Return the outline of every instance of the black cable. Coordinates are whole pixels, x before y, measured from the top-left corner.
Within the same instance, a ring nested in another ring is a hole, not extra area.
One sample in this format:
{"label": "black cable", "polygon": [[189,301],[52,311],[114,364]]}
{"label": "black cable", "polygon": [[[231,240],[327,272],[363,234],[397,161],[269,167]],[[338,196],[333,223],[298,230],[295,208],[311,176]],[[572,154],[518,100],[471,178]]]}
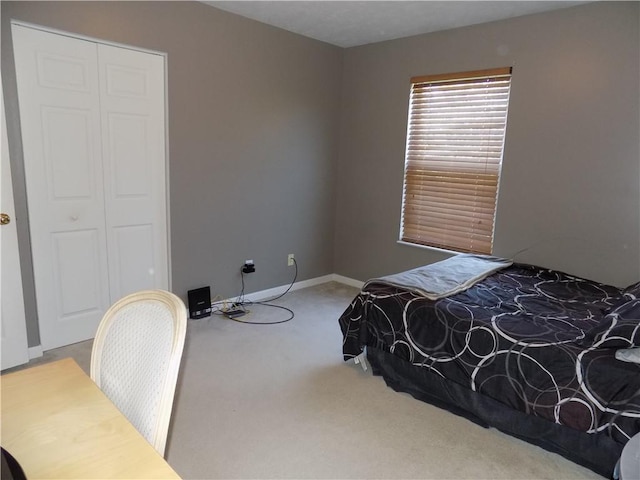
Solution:
{"label": "black cable", "polygon": [[278,308],[289,312],[290,316],[283,320],[268,322],[262,322],[245,320],[241,319],[244,317],[227,317],[230,319],[239,323],[251,324],[256,325],[271,325],[285,323],[296,317],[293,311],[287,307],[259,302],[255,302],[256,305],[260,305],[273,308]]}
{"label": "black cable", "polygon": [[293,261],[295,269],[294,277],[290,284],[284,292],[271,299],[253,302],[244,300],[244,291],[245,287],[244,278],[244,273],[242,269],[240,270],[242,283],[241,292],[234,303],[234,308],[242,309],[246,313],[250,313],[244,306],[251,305],[260,305],[273,308],[278,308],[286,311],[290,313],[290,317],[286,319],[272,322],[255,322],[241,319],[241,317],[237,317],[227,316],[232,320],[241,323],[261,325],[270,325],[284,323],[289,321],[295,317],[294,311],[284,306],[274,305],[270,303],[283,297],[290,291],[297,278],[298,271],[297,262],[294,257]]}
{"label": "black cable", "polygon": [[240,270],[241,275],[241,279],[242,285],[240,295],[239,295],[234,303],[232,308],[237,307],[244,307],[245,303],[244,296],[245,285],[244,278],[244,271],[242,266]]}
{"label": "black cable", "polygon": [[297,278],[298,270],[297,265],[297,261],[293,257],[293,261],[295,269],[294,277],[291,283],[285,291],[281,294],[273,298],[266,300],[255,302],[253,303],[265,303],[272,302],[281,298],[288,293],[294,284]]}

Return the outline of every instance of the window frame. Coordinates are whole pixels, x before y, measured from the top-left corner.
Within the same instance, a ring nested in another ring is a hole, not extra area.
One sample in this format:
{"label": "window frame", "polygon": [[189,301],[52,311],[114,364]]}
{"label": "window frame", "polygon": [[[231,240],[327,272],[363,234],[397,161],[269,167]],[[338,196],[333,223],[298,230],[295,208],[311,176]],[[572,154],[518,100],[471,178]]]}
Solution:
{"label": "window frame", "polygon": [[[512,75],[511,66],[492,69],[422,76],[411,78],[404,163],[403,186],[399,243],[447,252],[492,254],[495,231],[495,223],[505,144]],[[442,91],[452,91],[456,94],[444,104],[439,101],[432,104],[435,98],[444,97]],[[423,139],[438,136],[447,137],[436,141]],[[482,142],[468,141],[470,137],[480,138]]]}

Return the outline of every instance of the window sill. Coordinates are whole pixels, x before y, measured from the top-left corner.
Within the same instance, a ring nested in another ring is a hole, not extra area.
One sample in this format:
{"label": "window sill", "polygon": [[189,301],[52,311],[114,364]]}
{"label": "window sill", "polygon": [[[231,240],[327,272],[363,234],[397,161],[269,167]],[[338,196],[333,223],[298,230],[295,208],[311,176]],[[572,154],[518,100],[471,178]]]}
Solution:
{"label": "window sill", "polygon": [[459,255],[463,252],[460,252],[429,246],[417,244],[400,240],[395,243],[402,245],[431,251],[451,255]]}

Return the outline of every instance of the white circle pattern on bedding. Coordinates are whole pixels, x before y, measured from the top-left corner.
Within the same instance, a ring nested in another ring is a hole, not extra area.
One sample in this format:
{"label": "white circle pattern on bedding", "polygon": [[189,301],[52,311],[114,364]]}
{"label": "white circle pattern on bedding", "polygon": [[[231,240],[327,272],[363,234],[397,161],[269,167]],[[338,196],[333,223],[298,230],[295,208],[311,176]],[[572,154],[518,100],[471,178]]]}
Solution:
{"label": "white circle pattern on bedding", "polygon": [[363,292],[356,297],[339,320],[343,335],[343,350],[345,359],[359,355],[364,345],[388,352],[412,364],[486,395],[512,408],[588,433],[605,432],[618,442],[623,443],[640,430],[640,365],[621,362],[615,358],[616,349],[640,346],[640,300],[632,286],[625,290],[530,265],[514,264],[463,292],[434,302],[405,289],[370,281]]}

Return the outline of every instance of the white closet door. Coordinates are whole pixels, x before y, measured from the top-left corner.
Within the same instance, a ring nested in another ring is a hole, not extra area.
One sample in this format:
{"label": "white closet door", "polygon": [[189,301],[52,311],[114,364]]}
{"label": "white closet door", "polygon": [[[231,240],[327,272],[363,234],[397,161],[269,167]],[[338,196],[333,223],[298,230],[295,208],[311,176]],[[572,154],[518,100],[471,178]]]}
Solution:
{"label": "white closet door", "polygon": [[163,56],[98,44],[98,53],[101,83],[100,92],[106,207],[107,238],[109,258],[110,286],[112,301],[138,290],[156,288],[168,289],[168,267],[165,170],[164,61]]}
{"label": "white closet door", "polygon": [[103,172],[101,154],[98,69],[95,43],[14,25],[12,27],[17,77],[32,253],[41,341],[44,350],[92,338],[103,313],[110,304],[104,212]]}
{"label": "white closet door", "polygon": [[164,56],[106,45],[12,24],[16,65],[36,294],[42,347],[46,350],[92,338],[107,307],[126,294],[148,288],[168,288],[168,267],[164,95]]}

